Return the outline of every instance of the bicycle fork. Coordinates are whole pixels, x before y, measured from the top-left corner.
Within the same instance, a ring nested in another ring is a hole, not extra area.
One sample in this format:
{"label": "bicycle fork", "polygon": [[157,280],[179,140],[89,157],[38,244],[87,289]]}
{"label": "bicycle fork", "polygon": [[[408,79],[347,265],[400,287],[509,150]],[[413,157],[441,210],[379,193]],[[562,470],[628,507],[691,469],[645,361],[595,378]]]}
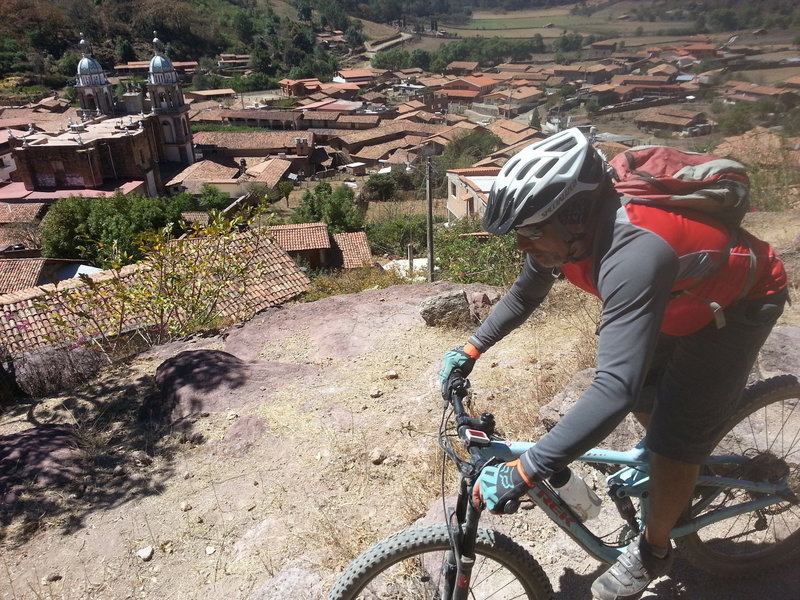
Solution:
{"label": "bicycle fork", "polygon": [[469,489],[466,478],[462,476],[456,507],[449,512],[448,519],[448,527],[451,543],[451,548],[442,567],[445,583],[443,591],[443,600],[466,600],[469,596],[472,569],[475,563],[475,547],[481,510],[474,507],[469,498]]}

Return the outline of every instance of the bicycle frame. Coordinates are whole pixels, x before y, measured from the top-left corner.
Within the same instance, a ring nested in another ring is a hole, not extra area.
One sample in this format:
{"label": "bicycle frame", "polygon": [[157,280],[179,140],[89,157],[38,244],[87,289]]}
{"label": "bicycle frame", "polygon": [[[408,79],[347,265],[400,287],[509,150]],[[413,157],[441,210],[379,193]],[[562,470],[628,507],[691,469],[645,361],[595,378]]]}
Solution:
{"label": "bicycle frame", "polygon": [[[681,537],[696,531],[712,523],[763,508],[782,501],[790,492],[785,482],[779,483],[758,482],[717,476],[701,475],[698,480],[698,485],[710,488],[709,493],[696,506],[697,512],[710,506],[714,498],[726,488],[736,488],[757,493],[758,497],[731,507],[716,509],[699,516],[693,515],[678,524],[671,532],[671,538]],[[623,467],[605,479],[618,498],[638,498],[643,501],[638,517],[640,525],[646,520],[647,502],[649,487],[648,451],[641,445],[626,451],[616,451],[599,448],[592,449],[575,460],[582,462],[602,464]],[[571,510],[549,485],[540,483],[527,494],[533,503],[589,554],[602,562],[613,563],[625,548],[607,545],[574,516]],[[517,459],[536,443],[498,440],[492,439],[488,446],[477,448],[476,453],[486,460],[493,459],[506,462]],[[731,464],[748,462],[746,456],[710,456],[705,464]]]}

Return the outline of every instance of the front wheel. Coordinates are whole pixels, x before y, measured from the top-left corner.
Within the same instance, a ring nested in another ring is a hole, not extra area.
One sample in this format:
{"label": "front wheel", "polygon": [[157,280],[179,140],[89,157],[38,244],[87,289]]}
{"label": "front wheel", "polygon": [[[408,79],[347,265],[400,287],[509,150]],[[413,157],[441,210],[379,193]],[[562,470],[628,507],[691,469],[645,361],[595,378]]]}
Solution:
{"label": "front wheel", "polygon": [[[745,390],[741,407],[731,419],[728,429],[719,440],[713,455],[746,455],[750,460],[743,466],[718,465],[711,468],[714,475],[777,483],[785,479],[795,497],[756,511],[715,523],[687,536],[677,539],[676,544],[684,557],[697,567],[720,576],[739,577],[762,574],[765,570],[788,563],[800,554],[800,505],[796,502],[800,492],[800,383],[795,376],[781,376],[760,382]],[[728,488],[718,495],[708,510],[729,506],[752,499],[754,493]]]}
{"label": "front wheel", "polygon": [[[409,529],[394,535],[374,545],[353,561],[328,595],[328,600],[382,599],[431,600],[443,598],[443,570],[450,547],[450,537],[445,523],[426,527]],[[525,549],[509,538],[495,531],[479,529],[476,541],[476,557],[472,575],[469,599],[509,600],[514,599],[549,600],[554,595],[550,583],[541,567]]]}

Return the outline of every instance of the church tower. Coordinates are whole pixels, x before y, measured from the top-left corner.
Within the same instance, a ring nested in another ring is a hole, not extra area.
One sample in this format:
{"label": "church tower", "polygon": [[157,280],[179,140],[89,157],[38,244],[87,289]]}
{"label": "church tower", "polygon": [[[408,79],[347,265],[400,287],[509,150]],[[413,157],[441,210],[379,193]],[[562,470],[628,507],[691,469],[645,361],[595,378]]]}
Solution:
{"label": "church tower", "polygon": [[113,116],[115,112],[115,107],[113,87],[99,63],[91,56],[90,45],[81,32],[80,44],[82,51],[82,57],[78,64],[76,87],[83,118],[91,118],[104,114],[108,116]]}
{"label": "church tower", "polygon": [[153,112],[158,118],[163,140],[164,159],[189,165],[194,162],[192,139],[188,115],[189,108],[185,103],[178,76],[171,61],[163,52],[163,45],[156,36],[153,41],[154,55],[150,62],[147,86]]}

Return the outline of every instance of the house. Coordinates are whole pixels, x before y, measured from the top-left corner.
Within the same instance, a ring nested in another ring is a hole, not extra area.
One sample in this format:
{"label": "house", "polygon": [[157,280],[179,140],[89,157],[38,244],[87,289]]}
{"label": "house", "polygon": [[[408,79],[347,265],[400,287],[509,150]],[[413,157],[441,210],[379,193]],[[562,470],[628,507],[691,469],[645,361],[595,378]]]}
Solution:
{"label": "house", "polygon": [[242,72],[247,70],[251,56],[247,54],[222,53],[217,60],[217,66],[221,71],[230,72]]}
{"label": "house", "polygon": [[[0,339],[4,340],[8,352],[14,357],[46,348],[73,345],[90,334],[88,326],[74,316],[82,311],[92,313],[93,329],[107,325],[109,331],[132,331],[151,324],[151,318],[140,312],[127,313],[123,326],[119,325],[119,315],[113,309],[116,286],[147,285],[149,271],[145,262],[110,271],[104,271],[88,275],[92,282],[91,288],[79,278],[61,281],[57,287],[51,284],[20,290],[0,296]],[[221,320],[240,320],[264,309],[280,305],[297,297],[308,289],[310,282],[291,259],[274,241],[263,235],[244,233],[231,240],[226,255],[248,257],[247,279],[225,284],[230,293],[222,293],[217,309]],[[173,242],[179,244],[195,244],[198,248],[198,256],[212,262],[220,248],[216,242],[210,245],[204,244],[207,238],[197,237]],[[88,305],[97,293],[106,295],[110,302]],[[71,294],[69,302],[63,300],[63,294]],[[57,323],[68,323],[67,328]]]}
{"label": "house", "polygon": [[681,48],[683,51],[687,52],[691,55],[700,60],[710,59],[717,56],[717,49],[715,45],[706,43],[696,43],[694,44],[686,45]]}
{"label": "house", "polygon": [[198,90],[190,90],[185,93],[186,97],[198,100],[209,100],[234,99],[239,96],[235,90],[228,88],[220,88],[222,89]]}
{"label": "house", "polygon": [[224,191],[233,197],[237,196],[236,192],[231,190],[238,190],[235,179],[240,173],[240,167],[232,160],[225,162],[206,159],[194,163],[177,174],[165,184],[167,189],[171,194],[186,193],[194,195],[200,195],[202,186],[206,184],[216,186],[220,191]]}
{"label": "house", "polygon": [[771,100],[779,102],[788,107],[795,106],[800,99],[800,93],[790,88],[782,88],[737,81],[729,81],[722,86],[722,97],[727,101],[733,103],[740,102],[753,103],[763,100]]}
{"label": "house", "polygon": [[278,82],[282,93],[290,97],[302,97],[307,96],[321,89],[322,83],[319,79],[313,78],[297,79],[297,80],[285,78]]}
{"label": "house", "polygon": [[505,119],[501,119],[495,121],[486,127],[489,131],[498,136],[505,146],[510,146],[528,140],[532,140],[539,135],[539,132],[533,128],[512,120]]}
{"label": "house", "polygon": [[655,130],[662,130],[674,132],[687,131],[689,128],[704,125],[710,126],[707,122],[705,113],[678,109],[668,106],[662,106],[645,110],[634,117],[634,122],[639,128]]}
{"label": "house", "polygon": [[279,247],[289,254],[289,256],[312,269],[318,269],[329,263],[328,254],[331,244],[326,223],[318,222],[316,223],[309,223],[273,226],[268,228],[269,234],[275,241]]}
{"label": "house", "polygon": [[260,131],[256,132],[200,132],[195,135],[196,149],[203,158],[223,162],[226,158],[271,157],[282,158],[291,162],[293,171],[302,176],[313,173],[312,155],[316,144],[315,133],[308,131]]}
{"label": "house", "polygon": [[500,171],[500,167],[472,167],[472,168],[448,170],[446,174],[448,183],[447,204],[448,220],[458,219],[471,216],[482,216],[485,211],[489,193],[496,178]]}
{"label": "house", "polygon": [[353,232],[333,234],[333,241],[331,251],[331,266],[344,269],[350,269],[367,267],[371,267],[374,262],[366,235],[362,230],[358,232]]}
{"label": "house", "polygon": [[376,72],[370,69],[340,69],[331,80],[335,83],[349,83],[358,85],[360,87],[364,87],[373,83],[376,78]]}
{"label": "house", "polygon": [[159,162],[165,160],[163,149],[153,141],[163,139],[157,115],[146,115],[138,118],[109,119],[92,124],[74,123],[69,130],[56,135],[29,133],[22,136],[10,134],[8,138],[16,168],[12,178],[30,192],[52,193],[64,191],[68,195],[82,195],[89,190],[112,191],[123,186],[130,192],[134,188],[148,195],[157,196],[161,189]]}
{"label": "house", "polygon": [[448,74],[460,76],[463,75],[470,75],[479,69],[479,62],[457,61],[453,61],[447,65],[444,72]]}
{"label": "house", "polygon": [[80,260],[45,258],[0,258],[0,295],[12,293],[21,290],[74,278],[82,274],[90,274],[100,272],[100,269],[83,264]]}
{"label": "house", "polygon": [[523,86],[504,90],[495,91],[483,97],[483,102],[487,104],[497,105],[500,116],[511,117],[529,110],[541,103],[544,99],[545,93],[537,88],[529,86]]}
{"label": "house", "polygon": [[371,266],[373,261],[366,235],[362,232],[343,233],[330,235],[326,223],[317,222],[269,227],[269,232],[277,244],[291,256],[312,268],[330,267],[348,269]]}
{"label": "house", "polygon": [[591,58],[601,58],[610,56],[617,50],[617,43],[612,40],[603,40],[601,41],[594,42],[589,45],[589,51],[588,56]]}

